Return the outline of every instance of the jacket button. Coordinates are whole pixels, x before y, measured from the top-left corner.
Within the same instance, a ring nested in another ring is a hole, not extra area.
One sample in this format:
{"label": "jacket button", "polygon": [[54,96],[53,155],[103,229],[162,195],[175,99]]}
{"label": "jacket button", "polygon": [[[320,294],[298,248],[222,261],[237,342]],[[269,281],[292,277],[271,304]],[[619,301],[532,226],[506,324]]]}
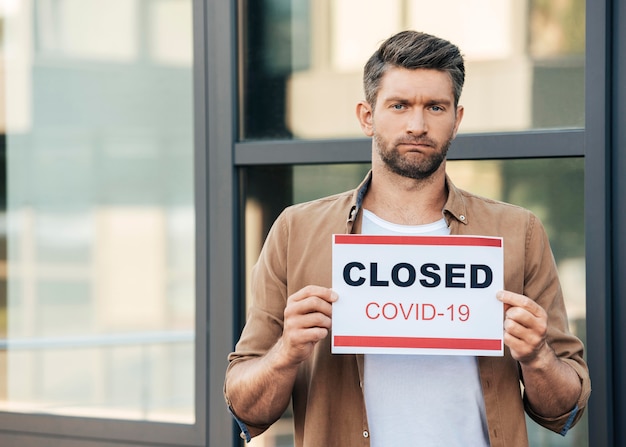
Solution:
{"label": "jacket button", "polygon": [[364,438],[368,438],[369,436],[369,432],[366,430],[363,431],[363,436]]}
{"label": "jacket button", "polygon": [[465,221],[466,217],[464,215],[460,215],[459,218],[461,221]]}

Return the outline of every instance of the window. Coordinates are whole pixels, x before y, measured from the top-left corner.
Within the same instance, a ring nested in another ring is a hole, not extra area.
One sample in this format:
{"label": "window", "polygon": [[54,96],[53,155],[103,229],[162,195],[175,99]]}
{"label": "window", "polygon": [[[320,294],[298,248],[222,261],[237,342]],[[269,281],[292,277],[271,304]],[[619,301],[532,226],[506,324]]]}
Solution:
{"label": "window", "polygon": [[400,29],[413,29],[435,34],[459,45],[465,55],[467,77],[461,101],[467,111],[461,133],[513,131],[559,127],[584,127],[584,5],[582,1],[568,0],[563,2],[498,0],[482,0],[469,3],[461,0],[432,1],[418,0],[344,0],[340,2],[297,0],[292,2],[272,1],[260,2],[244,1],[242,109],[240,119],[240,136],[241,140],[355,138],[363,136],[354,117],[354,105],[363,98],[361,76],[364,63],[381,41]]}
{"label": "window", "polygon": [[2,19],[3,38],[0,50],[6,62],[2,90],[6,96],[6,120],[3,124],[1,221],[2,261],[0,292],[0,412],[170,423],[192,426],[196,421],[195,339],[196,311],[196,220],[194,206],[194,172],[192,0],[40,0],[5,2]]}
{"label": "window", "polygon": [[[579,129],[584,128],[585,15],[584,2],[573,0],[563,2],[525,1],[479,1],[469,6],[461,1],[430,2],[415,0],[385,2],[341,1],[250,2],[242,0],[239,136],[235,155],[244,184],[245,256],[246,270],[254,263],[270,224],[284,206],[355,187],[368,167],[369,142],[363,139],[354,114],[355,103],[363,98],[361,77],[363,64],[381,41],[393,33],[408,28],[434,33],[458,44],[466,57],[467,78],[461,101],[466,111],[459,135],[449,154],[449,169],[458,185],[476,193],[522,205],[534,211],[543,220],[550,235],[566,295],[571,329],[585,341],[585,255],[583,197],[583,133]],[[587,423],[585,418],[566,438],[551,435],[528,420],[529,436],[534,445],[587,446]],[[281,421],[252,444],[263,446],[290,435],[289,410]]]}
{"label": "window", "polygon": [[[453,181],[459,187],[483,196],[519,205],[531,210],[541,219],[548,233],[557,264],[568,311],[570,330],[586,343],[585,318],[585,249],[583,213],[583,160],[579,158],[463,161],[450,161],[447,170]],[[351,189],[358,185],[370,167],[366,164],[342,164],[338,165],[277,166],[247,168],[245,218],[247,274],[258,256],[262,242],[272,222],[283,208],[293,203],[298,203]],[[587,445],[587,415],[565,438],[547,431],[528,419],[529,435],[532,446],[549,446],[554,445],[580,447]],[[249,445],[257,446],[272,445],[273,440],[290,434],[292,430],[289,411],[283,420]],[[290,179],[277,188],[276,181],[280,179]],[[276,195],[276,189],[283,191],[283,195]]]}

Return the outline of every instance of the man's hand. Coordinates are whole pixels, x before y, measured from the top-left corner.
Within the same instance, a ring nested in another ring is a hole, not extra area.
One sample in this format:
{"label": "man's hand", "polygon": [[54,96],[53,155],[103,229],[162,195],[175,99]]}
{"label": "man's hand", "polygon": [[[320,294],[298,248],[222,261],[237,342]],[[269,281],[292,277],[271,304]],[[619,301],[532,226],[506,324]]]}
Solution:
{"label": "man's hand", "polygon": [[537,414],[547,417],[557,417],[567,413],[573,409],[582,389],[580,380],[574,369],[565,362],[559,359],[547,342],[548,318],[546,311],[533,300],[523,295],[507,291],[499,291],[496,296],[505,305],[504,334],[504,344],[509,347],[512,357],[520,363],[525,389],[525,394],[531,406]]}
{"label": "man's hand", "polygon": [[331,325],[331,317],[332,303],[337,300],[337,293],[328,288],[309,285],[288,297],[284,313],[283,333],[276,343],[265,355],[232,365],[226,381],[226,392],[233,409],[239,418],[254,422],[259,425],[270,424],[277,420],[288,406],[299,365],[311,355],[316,344],[328,335]]}
{"label": "man's hand", "polygon": [[504,325],[504,342],[509,348],[513,358],[523,364],[532,364],[545,359],[551,351],[546,342],[548,319],[546,311],[533,300],[523,295],[506,291],[497,292],[497,298],[504,303],[505,314]]}
{"label": "man's hand", "polygon": [[337,294],[332,289],[310,285],[301,289],[288,297],[286,307],[284,311],[284,326],[279,351],[282,358],[287,364],[296,365],[307,359],[311,354],[316,343],[325,338],[329,333],[331,326],[332,303],[338,299]]}

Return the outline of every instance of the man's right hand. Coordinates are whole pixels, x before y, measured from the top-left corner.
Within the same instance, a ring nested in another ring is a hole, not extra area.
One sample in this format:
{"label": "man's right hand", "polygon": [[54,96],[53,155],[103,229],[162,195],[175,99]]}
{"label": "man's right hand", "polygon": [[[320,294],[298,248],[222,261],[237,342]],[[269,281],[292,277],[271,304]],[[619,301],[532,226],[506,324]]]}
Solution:
{"label": "man's right hand", "polygon": [[306,286],[287,298],[287,303],[284,314],[283,334],[276,348],[285,367],[298,365],[310,356],[317,342],[327,337],[331,326],[332,303],[337,302],[337,293],[327,287],[313,286]]}
{"label": "man's right hand", "polygon": [[[259,426],[270,424],[279,418],[288,406],[299,366],[304,361],[310,357],[316,344],[328,335],[331,327],[331,319],[332,303],[338,299],[337,293],[328,288],[310,285],[305,287],[288,297],[284,313],[284,322],[282,335],[273,347],[263,356],[232,364],[227,377],[226,386],[226,393],[232,409],[240,419],[253,422]],[[256,435],[264,430],[254,429]]]}
{"label": "man's right hand", "polygon": [[310,285],[301,289],[288,297],[284,313],[284,321],[283,334],[279,342],[279,353],[286,365],[295,366],[308,358],[312,354],[315,344],[329,335],[331,325],[332,305],[338,298],[336,292],[329,288]]}

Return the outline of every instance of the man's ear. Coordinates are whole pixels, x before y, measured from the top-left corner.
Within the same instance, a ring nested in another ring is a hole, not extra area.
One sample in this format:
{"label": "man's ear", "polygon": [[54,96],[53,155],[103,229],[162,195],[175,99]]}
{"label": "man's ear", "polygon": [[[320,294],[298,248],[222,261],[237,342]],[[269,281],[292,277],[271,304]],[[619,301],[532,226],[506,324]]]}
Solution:
{"label": "man's ear", "polygon": [[458,105],[456,111],[456,116],[454,129],[453,134],[453,138],[455,138],[459,128],[461,122],[464,115],[464,108],[462,105]]}
{"label": "man's ear", "polygon": [[372,108],[368,102],[364,101],[360,101],[356,107],[356,114],[361,128],[364,134],[369,137],[373,136],[373,112]]}

